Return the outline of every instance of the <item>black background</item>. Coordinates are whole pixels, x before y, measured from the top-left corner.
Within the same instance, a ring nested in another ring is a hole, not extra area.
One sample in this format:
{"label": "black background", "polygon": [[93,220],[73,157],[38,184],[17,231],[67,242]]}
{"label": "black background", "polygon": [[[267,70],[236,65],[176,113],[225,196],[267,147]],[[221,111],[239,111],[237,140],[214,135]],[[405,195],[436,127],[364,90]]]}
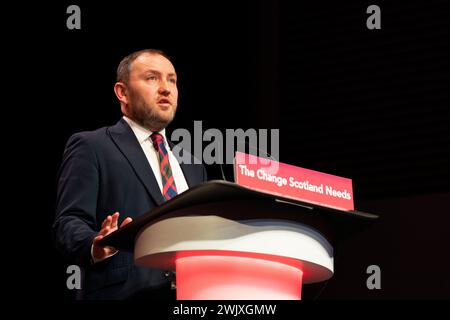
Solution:
{"label": "black background", "polygon": [[[13,103],[5,101],[7,119],[5,142],[13,135],[21,140],[8,147],[12,155],[7,159],[21,167],[10,188],[14,192],[8,202],[15,206],[13,216],[21,226],[13,239],[15,255],[11,266],[21,271],[13,289],[22,297],[43,292],[38,298],[70,300],[74,294],[65,287],[67,263],[62,260],[53,248],[51,226],[54,216],[57,172],[67,138],[75,132],[116,124],[121,115],[113,90],[116,66],[125,55],[142,48],[157,48],[166,51],[172,57],[179,76],[179,106],[177,116],[170,128],[193,128],[193,120],[203,120],[203,128],[280,128],[280,161],[353,179],[356,209],[380,214],[382,221],[366,232],[349,239],[336,250],[335,275],[328,283],[304,287],[304,299],[337,299],[409,299],[450,298],[449,259],[448,253],[450,213],[450,131],[450,79],[449,12],[445,1],[410,1],[403,3],[388,1],[336,1],[332,4],[266,0],[262,1],[156,1],[93,4],[84,1],[18,6],[5,13],[15,12],[18,16],[7,25],[4,40],[11,41],[4,67],[13,71],[9,81]],[[72,3],[81,7],[81,30],[68,30],[66,9]],[[381,30],[368,30],[366,9],[372,3],[381,7]],[[368,290],[366,268],[373,264],[381,267],[381,290]],[[210,178],[220,178],[218,168],[208,167]]]}

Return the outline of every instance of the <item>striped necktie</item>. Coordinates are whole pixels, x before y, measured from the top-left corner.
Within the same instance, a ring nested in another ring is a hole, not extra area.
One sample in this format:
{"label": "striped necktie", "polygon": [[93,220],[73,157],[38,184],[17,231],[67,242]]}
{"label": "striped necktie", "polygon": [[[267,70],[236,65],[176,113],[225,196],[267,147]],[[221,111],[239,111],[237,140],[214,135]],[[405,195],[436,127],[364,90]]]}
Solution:
{"label": "striped necktie", "polygon": [[164,142],[164,137],[156,132],[151,135],[151,139],[155,148],[158,153],[159,161],[160,165],[160,169],[162,180],[163,191],[162,192],[166,200],[169,200],[177,195],[177,190],[176,186],[170,165],[169,160],[168,153],[165,147]]}

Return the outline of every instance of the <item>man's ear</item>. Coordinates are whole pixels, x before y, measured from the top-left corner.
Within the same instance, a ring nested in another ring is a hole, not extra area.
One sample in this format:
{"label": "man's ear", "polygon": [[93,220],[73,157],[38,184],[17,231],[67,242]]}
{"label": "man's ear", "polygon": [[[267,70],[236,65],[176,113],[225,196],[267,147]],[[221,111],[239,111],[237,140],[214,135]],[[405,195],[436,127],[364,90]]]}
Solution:
{"label": "man's ear", "polygon": [[121,104],[128,105],[129,101],[127,86],[122,82],[116,82],[116,84],[114,86],[114,91],[118,99],[121,103]]}

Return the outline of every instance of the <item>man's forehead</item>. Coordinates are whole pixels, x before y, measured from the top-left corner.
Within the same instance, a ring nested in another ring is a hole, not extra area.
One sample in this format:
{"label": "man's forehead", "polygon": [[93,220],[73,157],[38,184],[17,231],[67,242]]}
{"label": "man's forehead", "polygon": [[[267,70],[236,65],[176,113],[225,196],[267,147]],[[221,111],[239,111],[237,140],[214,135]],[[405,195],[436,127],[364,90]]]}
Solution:
{"label": "man's forehead", "polygon": [[132,65],[132,69],[139,71],[153,70],[168,73],[175,73],[175,69],[172,63],[165,57],[158,54],[153,54],[145,53],[136,58]]}

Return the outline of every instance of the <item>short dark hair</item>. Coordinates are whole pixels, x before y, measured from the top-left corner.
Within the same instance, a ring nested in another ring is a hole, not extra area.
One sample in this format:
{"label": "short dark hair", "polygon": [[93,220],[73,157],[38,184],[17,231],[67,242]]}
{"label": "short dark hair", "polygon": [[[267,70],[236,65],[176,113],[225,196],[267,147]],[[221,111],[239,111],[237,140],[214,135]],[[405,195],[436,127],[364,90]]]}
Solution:
{"label": "short dark hair", "polygon": [[137,58],[143,54],[155,54],[160,55],[166,58],[170,61],[171,60],[167,54],[161,50],[155,49],[143,49],[145,50],[140,50],[132,53],[122,59],[118,66],[116,74],[116,80],[121,82],[128,83],[130,73],[131,65]]}

